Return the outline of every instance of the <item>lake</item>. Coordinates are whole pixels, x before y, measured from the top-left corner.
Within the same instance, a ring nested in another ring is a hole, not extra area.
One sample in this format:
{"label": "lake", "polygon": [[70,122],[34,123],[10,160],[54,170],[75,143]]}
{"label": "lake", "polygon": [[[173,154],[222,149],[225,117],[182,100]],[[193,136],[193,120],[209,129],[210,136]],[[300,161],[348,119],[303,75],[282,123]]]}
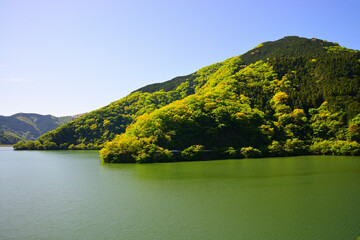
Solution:
{"label": "lake", "polygon": [[0,239],[132,239],[136,240],[147,239],[243,239],[247,240],[272,239],[276,240],[333,239],[355,240],[360,234],[360,157],[310,156],[275,158],[145,164],[101,164],[98,151],[14,151],[8,147],[0,147]]}

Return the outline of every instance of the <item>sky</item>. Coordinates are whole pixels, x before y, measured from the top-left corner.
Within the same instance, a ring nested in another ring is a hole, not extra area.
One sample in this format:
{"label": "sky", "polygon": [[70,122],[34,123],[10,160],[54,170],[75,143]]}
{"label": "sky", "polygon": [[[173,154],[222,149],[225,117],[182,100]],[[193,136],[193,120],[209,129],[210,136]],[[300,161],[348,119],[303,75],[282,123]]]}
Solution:
{"label": "sky", "polygon": [[277,40],[285,36],[297,36],[324,39],[352,49],[360,50],[360,1],[356,0],[327,1],[309,0],[300,1],[296,0],[183,0],[179,1],[159,0],[126,0],[0,0],[0,115],[8,116],[20,112],[46,114],[57,116],[65,116],[88,112],[95,110],[121,98],[141,87],[153,83],[166,81],[178,76],[190,74],[203,67],[244,53],[263,42]]}

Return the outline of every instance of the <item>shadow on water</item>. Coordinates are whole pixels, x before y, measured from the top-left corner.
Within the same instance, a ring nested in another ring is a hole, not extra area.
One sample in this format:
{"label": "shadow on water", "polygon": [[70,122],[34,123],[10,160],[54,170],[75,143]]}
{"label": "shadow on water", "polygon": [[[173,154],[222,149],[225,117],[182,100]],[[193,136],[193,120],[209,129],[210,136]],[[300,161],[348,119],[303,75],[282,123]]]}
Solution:
{"label": "shadow on water", "polygon": [[319,156],[300,156],[296,157],[265,158],[259,159],[218,160],[210,161],[188,162],[159,163],[149,164],[101,164],[102,168],[113,171],[131,170],[139,178],[155,180],[194,179],[207,179],[211,178],[216,179],[242,179],[277,178],[309,176],[330,174],[353,173],[360,173],[360,157]]}

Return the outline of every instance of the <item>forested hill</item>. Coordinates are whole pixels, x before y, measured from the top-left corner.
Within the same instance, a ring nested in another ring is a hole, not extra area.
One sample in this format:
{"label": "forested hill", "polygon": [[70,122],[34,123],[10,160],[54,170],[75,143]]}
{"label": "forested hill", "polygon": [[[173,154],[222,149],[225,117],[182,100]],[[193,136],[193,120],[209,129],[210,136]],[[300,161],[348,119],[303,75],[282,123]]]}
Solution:
{"label": "forested hill", "polygon": [[195,74],[191,74],[189,75],[176,77],[172,79],[165,82],[151,84],[141,88],[134,91],[132,92],[145,92],[152,93],[160,90],[167,91],[175,90],[180,84],[185,82],[187,81],[192,82],[196,77],[196,75]]}
{"label": "forested hill", "polygon": [[310,153],[331,154],[360,154],[359,140],[360,108],[360,53],[324,40],[295,37],[286,37],[279,40],[261,44],[244,54],[203,68],[192,74],[162,83],[146,86],[115,102],[43,135],[38,142],[20,143],[14,148],[21,149],[90,149],[103,147],[105,142],[109,141],[101,151],[102,158],[107,162],[132,162],[167,161],[173,158],[168,150],[185,150],[183,155],[175,157],[181,160],[195,159],[196,154],[206,149],[218,154],[210,158],[290,155]]}
{"label": "forested hill", "polygon": [[71,121],[76,118],[70,116],[64,117],[56,117],[49,115],[43,115],[31,113],[18,113],[11,116],[0,116],[0,144],[13,144],[21,140],[25,140],[25,141],[38,139],[41,135]]}
{"label": "forested hill", "polygon": [[[336,43],[328,42],[313,38],[314,39],[303,38],[295,36],[289,36],[276,41],[269,41],[258,45],[258,46],[242,55],[241,54],[241,59],[244,64],[249,64],[254,63],[261,60],[267,61],[271,58],[284,58],[289,57],[293,58],[319,56],[326,55],[327,51],[327,47],[336,47],[339,45]],[[161,83],[157,83],[151,84],[136,90],[134,92],[138,91],[143,92],[148,92],[150,93],[161,90],[168,91],[173,90],[182,83],[187,81],[192,82],[196,77],[196,73],[194,73],[189,75],[177,77],[165,82]]]}

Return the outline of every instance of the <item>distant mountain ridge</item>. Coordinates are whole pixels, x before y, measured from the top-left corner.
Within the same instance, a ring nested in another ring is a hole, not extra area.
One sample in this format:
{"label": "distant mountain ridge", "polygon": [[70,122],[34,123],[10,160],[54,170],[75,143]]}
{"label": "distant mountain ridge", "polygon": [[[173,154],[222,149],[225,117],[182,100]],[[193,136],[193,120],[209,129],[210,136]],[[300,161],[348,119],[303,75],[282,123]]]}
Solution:
{"label": "distant mountain ridge", "polygon": [[10,116],[0,116],[0,144],[13,144],[21,140],[25,141],[38,139],[41,135],[67,123],[77,118],[74,116],[57,117],[50,115],[44,115],[32,113],[18,113]]}

